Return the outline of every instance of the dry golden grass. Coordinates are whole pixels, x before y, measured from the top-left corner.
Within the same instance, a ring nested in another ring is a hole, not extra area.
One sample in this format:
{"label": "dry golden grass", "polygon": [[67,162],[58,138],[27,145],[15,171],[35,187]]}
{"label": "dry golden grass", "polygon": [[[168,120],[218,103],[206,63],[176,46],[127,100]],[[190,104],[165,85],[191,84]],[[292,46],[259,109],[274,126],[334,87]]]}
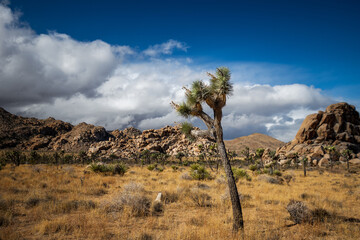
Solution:
{"label": "dry golden grass", "polygon": [[[239,235],[232,235],[231,207],[226,192],[226,184],[221,174],[211,173],[216,179],[204,181],[186,180],[180,176],[189,171],[188,167],[173,171],[171,167],[166,167],[163,172],[150,171],[145,167],[132,167],[124,176],[99,174],[87,171],[84,166],[66,165],[61,167],[42,165],[23,165],[15,168],[8,165],[0,173],[0,239],[148,239],[242,239]],[[239,180],[238,188],[242,195],[242,202],[245,226],[245,239],[360,239],[360,223],[343,221],[347,218],[360,218],[360,185],[359,174],[330,173],[326,171],[322,174],[317,171],[309,171],[307,177],[303,177],[300,170],[287,170],[286,174],[294,175],[289,185],[270,184],[249,172],[253,181]],[[310,209],[323,208],[336,217],[325,221],[292,226],[286,207],[291,199],[304,201]],[[163,192],[163,211],[154,211],[151,205],[149,213],[136,215],[130,205],[120,205],[125,190],[142,198],[155,199],[158,192]]]}

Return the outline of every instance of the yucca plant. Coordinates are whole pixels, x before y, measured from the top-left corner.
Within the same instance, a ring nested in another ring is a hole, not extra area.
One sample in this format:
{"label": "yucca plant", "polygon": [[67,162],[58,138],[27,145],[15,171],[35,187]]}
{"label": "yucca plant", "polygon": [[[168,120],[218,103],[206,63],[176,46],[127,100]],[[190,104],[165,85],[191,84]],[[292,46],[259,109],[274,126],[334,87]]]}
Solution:
{"label": "yucca plant", "polygon": [[[208,73],[210,84],[207,84],[200,80],[192,82],[191,89],[184,87],[186,99],[187,100],[179,104],[172,102],[172,105],[180,115],[187,118],[192,117],[198,117],[204,122],[208,129],[202,134],[207,136],[207,137],[216,141],[218,152],[222,160],[226,175],[232,204],[233,214],[233,230],[238,231],[244,228],[242,211],[236,184],[231,167],[223,139],[223,131],[221,123],[223,113],[221,109],[226,105],[227,97],[233,93],[233,86],[230,81],[231,75],[230,70],[226,67],[220,67],[216,69],[215,74]],[[203,105],[206,103],[213,111],[213,119],[208,114],[204,112]]]}

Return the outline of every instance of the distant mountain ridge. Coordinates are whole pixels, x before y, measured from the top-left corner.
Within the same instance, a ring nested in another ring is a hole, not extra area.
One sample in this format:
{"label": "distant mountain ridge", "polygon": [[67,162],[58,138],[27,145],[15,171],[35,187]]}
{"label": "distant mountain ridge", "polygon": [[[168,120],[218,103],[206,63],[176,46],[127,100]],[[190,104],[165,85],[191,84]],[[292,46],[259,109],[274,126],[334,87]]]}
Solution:
{"label": "distant mountain ridge", "polygon": [[[159,129],[152,129],[141,131],[132,127],[122,130],[106,131],[105,127],[91,125],[86,123],[81,123],[75,126],[69,123],[51,118],[43,119],[29,118],[17,116],[8,112],[4,109],[0,107],[0,149],[9,148],[16,148],[29,151],[32,150],[55,151],[75,152],[84,151],[90,154],[96,154],[107,156],[113,154],[119,157],[129,157],[135,152],[140,152],[144,150],[155,151],[166,153],[170,155],[175,155],[179,152],[185,152],[191,155],[197,155],[202,154],[198,146],[202,144],[205,148],[213,144],[206,139],[200,138],[195,141],[191,141],[182,134],[179,126],[169,126]],[[249,136],[242,137],[231,140],[225,142],[228,149],[240,151],[247,146],[253,150],[260,147],[265,148],[275,149],[286,144],[278,140],[263,134],[256,133]]]}
{"label": "distant mountain ridge", "polygon": [[255,133],[248,136],[244,136],[230,140],[225,140],[225,142],[226,148],[232,151],[238,151],[244,149],[245,147],[249,147],[249,149],[254,151],[258,148],[268,148],[274,150],[285,145],[285,143],[281,141],[267,135],[258,133]]}

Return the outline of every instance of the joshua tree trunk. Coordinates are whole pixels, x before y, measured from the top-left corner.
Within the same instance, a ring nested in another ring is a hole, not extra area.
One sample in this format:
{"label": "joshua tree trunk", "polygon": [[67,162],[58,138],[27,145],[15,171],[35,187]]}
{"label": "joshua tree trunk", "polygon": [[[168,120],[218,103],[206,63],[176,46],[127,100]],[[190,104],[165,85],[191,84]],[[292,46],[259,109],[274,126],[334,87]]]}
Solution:
{"label": "joshua tree trunk", "polygon": [[303,167],[304,177],[306,177],[306,161],[303,161]]}
{"label": "joshua tree trunk", "polygon": [[223,139],[223,132],[221,124],[222,112],[221,108],[214,110],[214,126],[216,134],[216,140],[219,154],[223,163],[227,179],[230,196],[232,205],[233,215],[233,231],[243,230],[244,227],[242,211],[241,207],[240,200],[236,184],[228,157]]}

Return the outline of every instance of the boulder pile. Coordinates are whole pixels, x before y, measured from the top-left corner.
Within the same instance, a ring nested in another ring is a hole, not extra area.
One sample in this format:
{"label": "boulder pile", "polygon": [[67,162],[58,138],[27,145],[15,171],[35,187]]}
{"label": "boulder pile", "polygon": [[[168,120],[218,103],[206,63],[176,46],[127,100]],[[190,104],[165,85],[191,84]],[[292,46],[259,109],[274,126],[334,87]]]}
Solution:
{"label": "boulder pile", "polygon": [[360,149],[360,121],[359,114],[356,110],[355,106],[343,102],[330,105],[326,108],[325,112],[321,111],[307,116],[301,126],[296,135],[295,139],[280,148],[278,148],[276,153],[280,160],[280,163],[288,162],[289,159],[293,159],[297,157],[307,157],[308,161],[314,164],[324,165],[331,160],[343,160],[340,153],[347,149],[351,150],[354,153],[352,157],[353,158],[359,155]]}
{"label": "boulder pile", "polygon": [[118,157],[127,158],[131,157],[135,154],[147,150],[157,152],[165,153],[173,156],[180,152],[190,155],[197,155],[201,154],[200,149],[198,146],[201,145],[206,149],[213,143],[204,138],[199,138],[193,141],[187,138],[181,131],[179,126],[167,126],[160,129],[152,129],[141,131],[132,127],[124,130],[116,130],[110,133],[114,137],[109,139],[109,141],[105,141],[93,143],[88,150],[88,155],[97,154],[105,156],[114,155]]}

